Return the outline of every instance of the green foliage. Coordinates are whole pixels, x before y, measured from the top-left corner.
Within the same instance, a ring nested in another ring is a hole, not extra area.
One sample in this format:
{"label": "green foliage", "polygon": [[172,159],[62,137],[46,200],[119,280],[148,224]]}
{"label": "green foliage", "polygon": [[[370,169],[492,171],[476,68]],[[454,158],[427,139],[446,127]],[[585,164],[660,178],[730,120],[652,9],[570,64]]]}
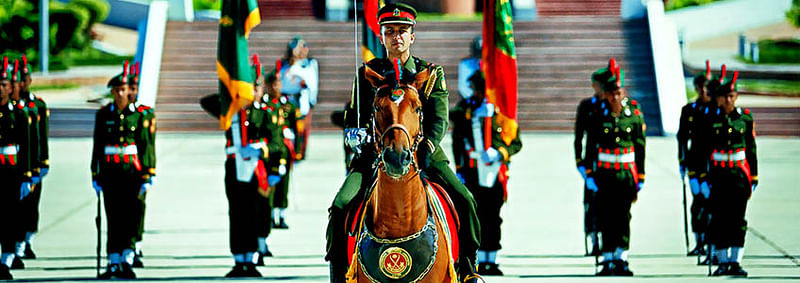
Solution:
{"label": "green foliage", "polygon": [[743,79],[737,82],[739,90],[764,93],[783,94],[783,95],[800,96],[800,81],[776,80],[765,80]]}
{"label": "green foliage", "polygon": [[786,40],[762,40],[758,42],[759,50],[759,63],[800,63],[800,39],[788,39]]}
{"label": "green foliage", "polygon": [[670,0],[666,2],[666,7],[665,7],[667,11],[675,10],[687,7],[705,5],[714,2],[721,1],[723,0]]}
{"label": "green foliage", "polygon": [[110,9],[110,4],[103,0],[72,0],[68,3],[71,5],[83,7],[89,13],[88,22],[90,26],[93,24],[101,22],[108,16]]}
{"label": "green foliage", "polygon": [[792,7],[785,14],[788,22],[792,24],[794,26],[800,28],[800,0],[793,0],[792,3]]}
{"label": "green foliage", "polygon": [[66,83],[64,84],[57,84],[37,85],[35,84],[31,85],[31,91],[36,92],[48,90],[65,90],[74,89],[79,87],[81,86],[75,83]]}
{"label": "green foliage", "polygon": [[221,9],[222,0],[193,0],[193,6],[195,10],[213,10],[220,11]]}

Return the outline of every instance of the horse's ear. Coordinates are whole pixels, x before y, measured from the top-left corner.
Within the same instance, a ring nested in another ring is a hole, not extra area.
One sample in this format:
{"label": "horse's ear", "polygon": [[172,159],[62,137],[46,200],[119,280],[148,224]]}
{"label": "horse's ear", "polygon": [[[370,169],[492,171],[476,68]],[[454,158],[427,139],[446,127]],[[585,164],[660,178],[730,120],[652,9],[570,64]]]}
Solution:
{"label": "horse's ear", "polygon": [[416,74],[414,80],[413,84],[415,88],[419,90],[428,80],[430,76],[430,69],[426,69]]}
{"label": "horse's ear", "polygon": [[366,79],[370,82],[373,87],[378,87],[382,84],[385,79],[385,77],[379,74],[372,69],[368,66],[364,65],[365,69],[364,71]]}

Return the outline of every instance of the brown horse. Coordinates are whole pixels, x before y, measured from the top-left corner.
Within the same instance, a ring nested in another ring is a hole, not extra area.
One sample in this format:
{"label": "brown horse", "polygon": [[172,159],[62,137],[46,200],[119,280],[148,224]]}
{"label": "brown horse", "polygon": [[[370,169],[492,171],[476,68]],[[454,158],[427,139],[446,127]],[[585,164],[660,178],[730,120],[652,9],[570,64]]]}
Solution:
{"label": "brown horse", "polygon": [[366,78],[378,89],[374,101],[374,138],[379,155],[379,170],[375,187],[367,201],[364,223],[357,249],[357,267],[352,268],[347,281],[372,282],[457,282],[444,229],[447,225],[435,215],[430,206],[425,184],[419,174],[416,150],[422,139],[422,106],[417,90],[428,80],[430,73],[426,70],[415,75],[412,81],[396,83],[380,75],[367,67],[365,71]]}

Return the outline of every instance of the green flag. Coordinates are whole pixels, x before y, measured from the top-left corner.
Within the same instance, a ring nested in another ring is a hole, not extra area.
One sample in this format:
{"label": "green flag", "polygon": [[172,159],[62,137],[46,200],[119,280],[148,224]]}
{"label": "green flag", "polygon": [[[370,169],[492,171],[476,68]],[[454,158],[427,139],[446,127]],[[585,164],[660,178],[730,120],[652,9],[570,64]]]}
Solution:
{"label": "green flag", "polygon": [[256,0],[223,0],[219,25],[218,46],[217,57],[217,72],[220,83],[220,94],[222,98],[220,120],[220,127],[225,131],[230,127],[232,118],[243,106],[252,102],[254,89],[252,84],[254,80],[249,61],[248,39],[251,29],[260,23],[260,14]]}

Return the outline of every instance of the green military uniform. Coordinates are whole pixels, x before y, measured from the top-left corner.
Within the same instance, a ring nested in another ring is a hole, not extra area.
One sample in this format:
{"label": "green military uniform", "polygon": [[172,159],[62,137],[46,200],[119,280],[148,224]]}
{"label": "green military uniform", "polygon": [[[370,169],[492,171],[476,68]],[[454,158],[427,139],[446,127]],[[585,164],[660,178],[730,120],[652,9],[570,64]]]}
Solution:
{"label": "green military uniform", "polygon": [[[609,97],[600,103],[600,109],[590,125],[587,141],[586,165],[591,166],[587,170],[587,187],[596,191],[598,229],[602,236],[603,270],[597,275],[633,275],[627,267],[626,254],[629,248],[630,230],[630,210],[632,202],[637,199],[637,195],[644,181],[645,171],[645,127],[643,114],[634,100],[623,99],[621,112],[617,114],[612,112]],[[623,77],[622,71],[617,70],[602,86],[607,94],[622,88]]]}
{"label": "green military uniform", "polygon": [[282,212],[288,207],[288,194],[291,172],[296,154],[296,144],[294,141],[297,136],[297,124],[300,114],[298,107],[289,101],[287,96],[283,95],[279,98],[270,99],[265,96],[265,102],[267,106],[269,115],[268,122],[270,130],[275,137],[276,147],[274,151],[270,151],[270,161],[268,165],[269,174],[275,176],[280,176],[280,180],[274,187],[271,193],[271,206],[274,212],[272,218],[272,227],[284,229],[288,227]]}
{"label": "green military uniform", "polygon": [[[0,177],[3,181],[0,191],[0,226],[2,230],[0,234],[0,246],[2,246],[2,260],[0,260],[0,279],[12,279],[9,269],[14,265],[18,265],[23,262],[16,257],[16,243],[23,233],[21,219],[16,216],[20,214],[24,182],[30,185],[32,174],[31,144],[29,140],[32,121],[24,102],[10,99],[11,93],[10,88],[8,92],[2,94],[3,103],[0,108]],[[18,79],[18,74],[11,74],[19,70],[10,70],[6,59],[4,59],[4,65],[0,73],[0,83],[7,84]]]}
{"label": "green military uniform", "polygon": [[[131,95],[131,102],[135,105],[136,109],[144,114],[144,119],[150,121],[151,128],[156,129],[156,121],[155,110],[151,107],[138,102],[139,67],[138,62],[134,64],[131,64],[129,74],[129,86],[137,89],[135,95]],[[143,267],[143,263],[141,261],[142,254],[141,247],[145,225],[146,198],[147,192],[145,192],[139,195],[139,205],[137,208],[137,212],[141,215],[136,237],[136,254],[133,267]],[[151,139],[155,141],[156,135],[156,130],[151,133]],[[153,142],[153,150],[155,150],[155,142]]]}
{"label": "green military uniform", "polygon": [[[747,203],[758,182],[758,166],[755,137],[755,124],[751,110],[737,107],[730,113],[726,114],[720,106],[706,115],[700,129],[700,139],[704,140],[699,155],[707,158],[696,158],[699,174],[707,173],[710,178],[710,206],[712,215],[709,228],[710,240],[716,249],[716,256],[720,263],[720,268],[713,275],[748,275],[740,266],[747,227],[745,216]],[[712,79],[708,85],[713,97],[724,95],[736,91],[736,80],[724,82]]]}
{"label": "green military uniform", "polygon": [[[152,179],[155,175],[155,153],[153,136],[155,129],[142,109],[138,109],[130,102],[122,108],[112,102],[98,110],[95,119],[93,147],[90,168],[93,180],[103,191],[105,209],[107,217],[107,250],[110,262],[107,273],[103,274],[101,278],[109,278],[113,276],[120,276],[124,278],[135,277],[130,268],[133,262],[136,237],[141,215],[137,209],[140,205],[139,195],[144,187],[152,183]],[[127,84],[127,71],[109,81],[110,88]]]}
{"label": "green military uniform", "polygon": [[[23,258],[36,258],[29,245],[29,240],[38,229],[39,211],[38,207],[41,196],[43,172],[45,175],[49,169],[47,153],[47,122],[48,116],[45,102],[41,99],[28,92],[20,89],[20,103],[24,104],[31,121],[29,132],[29,136],[33,186],[30,195],[23,199],[21,205],[22,218],[21,220],[21,232],[17,241],[21,245],[22,249],[18,251],[17,256]],[[25,77],[29,76],[27,65],[20,73],[24,84]]]}
{"label": "green military uniform", "polygon": [[[710,218],[710,209],[708,206],[708,192],[705,188],[701,188],[701,184],[706,182],[705,178],[698,173],[697,162],[693,159],[706,158],[699,155],[700,144],[707,141],[698,138],[701,124],[703,119],[709,111],[715,108],[714,102],[704,102],[698,97],[697,101],[691,102],[682,107],[679,123],[679,128],[676,136],[678,144],[678,158],[682,179],[685,172],[688,177],[693,199],[690,210],[691,212],[691,225],[696,237],[696,246],[693,250],[689,252],[689,255],[702,255],[706,253],[703,247],[706,243],[706,235]],[[709,70],[694,77],[694,81],[695,88],[703,88],[711,75]]]}
{"label": "green military uniform", "polygon": [[[478,162],[483,162],[481,158],[475,158],[470,155],[474,152],[483,152],[483,149],[476,149],[473,132],[473,118],[480,119],[481,134],[485,125],[484,119],[475,117],[475,110],[485,106],[482,95],[476,95],[469,99],[462,99],[450,112],[450,118],[453,122],[452,138],[453,142],[453,157],[458,175],[474,197],[477,207],[477,214],[481,225],[480,244],[478,255],[479,264],[478,273],[490,275],[502,275],[493,259],[500,247],[501,223],[500,210],[507,198],[508,167],[512,156],[520,151],[522,146],[518,131],[512,120],[498,112],[494,112],[491,118],[491,147],[499,154],[498,161],[502,163],[498,173],[497,179],[491,187],[482,187],[478,180]],[[485,88],[482,74],[478,73],[470,78],[472,82],[481,89]]]}
{"label": "green military uniform", "polygon": [[[588,130],[588,127],[593,118],[597,115],[600,108],[599,106],[602,100],[602,93],[595,92],[591,97],[585,98],[580,101],[576,111],[576,118],[574,126],[574,150],[576,166],[585,180],[585,168],[591,168],[589,163],[587,165],[583,155],[589,150],[584,151],[584,137]],[[592,240],[592,252],[587,251],[587,255],[599,255],[600,251],[598,235],[597,218],[596,194],[586,188],[584,182],[584,196],[583,200],[584,216],[584,232],[588,238]],[[593,84],[600,83],[608,79],[611,74],[607,67],[599,69],[592,73],[591,80]]]}

